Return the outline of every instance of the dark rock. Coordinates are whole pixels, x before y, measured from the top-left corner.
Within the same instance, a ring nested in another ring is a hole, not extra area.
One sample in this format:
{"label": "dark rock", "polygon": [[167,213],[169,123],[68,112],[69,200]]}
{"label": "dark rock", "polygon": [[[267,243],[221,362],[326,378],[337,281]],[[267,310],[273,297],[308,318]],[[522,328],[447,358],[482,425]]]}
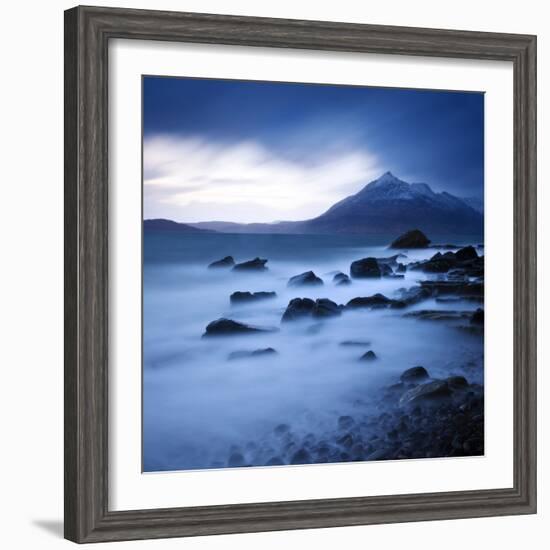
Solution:
{"label": "dark rock", "polygon": [[265,465],[267,466],[271,466],[284,465],[284,463],[283,461],[280,457],[276,456],[268,460]]}
{"label": "dark rock", "polygon": [[375,353],[371,350],[370,350],[366,352],[360,357],[361,362],[362,361],[372,361],[377,359],[377,357]]}
{"label": "dark rock", "polygon": [[483,283],[475,282],[471,283],[458,281],[438,281],[430,280],[428,281],[423,281],[420,283],[422,287],[430,291],[431,295],[437,296],[438,295],[448,295],[450,294],[474,296],[482,296],[484,292],[484,287]]}
{"label": "dark rock", "polygon": [[400,253],[389,257],[376,258],[377,261],[379,265],[387,265],[393,268],[395,268],[399,265],[400,265],[398,261],[399,258],[406,258],[406,255]]}
{"label": "dark rock", "polygon": [[345,307],[348,309],[363,308],[370,308],[389,307],[392,303],[394,301],[381,294],[378,293],[368,297],[358,297],[354,298],[347,303]]}
{"label": "dark rock", "polygon": [[231,467],[240,467],[245,465],[245,461],[243,456],[240,452],[235,452],[230,455],[228,462],[228,466]]}
{"label": "dark rock", "polygon": [[346,415],[344,416],[340,416],[338,420],[338,428],[342,430],[346,430],[352,427],[355,423],[353,417]]}
{"label": "dark rock", "polygon": [[298,450],[298,451],[294,453],[290,461],[291,464],[308,464],[312,462],[311,456],[309,452],[304,448],[303,447]]}
{"label": "dark rock", "polygon": [[348,433],[343,436],[337,439],[337,443],[341,446],[346,447],[344,448],[350,449],[352,446],[354,442],[353,436],[349,433]]}
{"label": "dark rock", "polygon": [[372,344],[368,341],[359,341],[347,340],[339,343],[340,346],[359,347],[366,347],[371,345]]}
{"label": "dark rock", "polygon": [[414,304],[426,299],[431,296],[430,290],[421,286],[416,286],[408,289],[399,289],[399,300],[396,302],[402,302],[405,306]]}
{"label": "dark rock", "polygon": [[333,278],[333,282],[337,285],[346,285],[351,283],[349,276],[343,273],[339,272],[339,273],[335,274]]}
{"label": "dark rock", "polygon": [[396,270],[397,273],[404,273],[407,271],[407,267],[402,263],[397,263]]}
{"label": "dark rock", "polygon": [[248,325],[229,319],[221,318],[212,322],[206,327],[206,331],[202,337],[221,336],[261,333],[276,331],[278,329],[270,328],[262,328]]}
{"label": "dark rock", "polygon": [[233,268],[233,270],[240,271],[264,271],[268,269],[265,264],[269,261],[267,259],[263,259],[256,257],[255,259],[240,263],[236,264]]}
{"label": "dark rock", "polygon": [[209,264],[208,268],[226,268],[233,267],[235,264],[234,258],[231,256],[227,256],[219,260],[213,262]]}
{"label": "dark rock", "polygon": [[437,321],[458,321],[470,318],[471,313],[466,311],[444,310],[417,310],[403,314],[407,317],[414,317],[420,320]]}
{"label": "dark rock", "polygon": [[441,400],[450,397],[452,392],[447,382],[443,380],[436,380],[418,386],[405,392],[398,403],[402,406],[426,402],[440,401]]}
{"label": "dark rock", "polygon": [[382,271],[376,259],[377,258],[370,257],[362,259],[352,262],[350,269],[350,274],[352,278],[380,278],[382,275]]}
{"label": "dark rock", "polygon": [[431,242],[422,231],[416,229],[407,232],[396,239],[391,243],[390,248],[424,248],[428,246]]}
{"label": "dark rock", "polygon": [[341,307],[334,302],[325,298],[314,300],[307,298],[294,298],[289,303],[282,317],[282,322],[290,321],[309,317],[318,318],[327,318],[341,315]]}
{"label": "dark rock", "polygon": [[244,292],[238,291],[235,292],[230,295],[230,301],[232,304],[251,303],[262,300],[275,298],[277,296],[276,292],[267,292],[263,291],[257,292],[252,293],[247,291]]}
{"label": "dark rock", "polygon": [[445,380],[451,389],[465,389],[469,386],[468,382],[465,377],[461,376],[453,376],[446,378],[446,380]]}
{"label": "dark rock", "polygon": [[364,459],[368,461],[379,460],[383,460],[389,458],[391,454],[391,449],[383,448],[379,448],[370,454]]}
{"label": "dark rock", "polygon": [[478,308],[472,315],[470,321],[472,324],[479,325],[483,325],[484,323],[484,310],[480,308]]}
{"label": "dark rock", "polygon": [[455,254],[456,259],[460,262],[477,259],[478,255],[474,247],[472,246],[467,246],[456,251]]}
{"label": "dark rock", "polygon": [[298,275],[294,276],[289,279],[287,286],[293,287],[298,286],[319,286],[324,284],[321,278],[317,277],[313,271],[309,271]]}
{"label": "dark rock", "polygon": [[406,370],[401,374],[400,379],[403,382],[417,382],[429,378],[428,371],[422,366],[416,366]]}
{"label": "dark rock", "polygon": [[261,357],[265,356],[276,355],[277,351],[270,347],[269,348],[259,349],[251,351],[235,351],[230,353],[228,357],[229,360],[248,358]]}

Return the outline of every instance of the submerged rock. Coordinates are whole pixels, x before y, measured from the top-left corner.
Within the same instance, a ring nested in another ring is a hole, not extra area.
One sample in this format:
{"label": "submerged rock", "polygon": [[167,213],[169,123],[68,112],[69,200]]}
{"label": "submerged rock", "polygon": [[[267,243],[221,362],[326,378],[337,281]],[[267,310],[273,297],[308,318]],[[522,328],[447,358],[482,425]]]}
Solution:
{"label": "submerged rock", "polygon": [[227,256],[219,260],[213,262],[209,264],[208,268],[228,268],[234,266],[235,264],[234,258],[231,256]]}
{"label": "submerged rock", "polygon": [[397,263],[396,270],[397,273],[405,273],[407,270],[407,268],[405,264],[401,263]]}
{"label": "submerged rock", "polygon": [[421,320],[438,321],[457,321],[471,318],[472,313],[467,311],[445,310],[417,310],[403,314],[407,317],[414,317]]}
{"label": "submerged rock", "polygon": [[415,229],[405,233],[393,241],[390,246],[392,248],[426,248],[431,242],[421,230]]}
{"label": "submerged rock", "polygon": [[433,280],[423,281],[420,283],[422,287],[428,290],[433,296],[453,294],[471,296],[482,296],[484,292],[484,284],[481,282],[446,281]]}
{"label": "submerged rock", "polygon": [[395,301],[379,293],[366,297],[358,297],[354,298],[348,302],[345,306],[346,309],[369,308],[373,308],[390,307]]}
{"label": "submerged rock", "polygon": [[314,271],[308,271],[290,278],[286,286],[294,287],[292,286],[318,286],[323,285],[323,280],[315,275]]}
{"label": "submerged rock", "polygon": [[339,343],[340,346],[359,347],[363,347],[370,346],[372,342],[368,341],[361,341],[347,340]]}
{"label": "submerged rock", "polygon": [[372,361],[377,359],[378,358],[374,352],[375,351],[370,350],[366,352],[360,357],[361,362],[362,361]]}
{"label": "submerged rock", "polygon": [[430,378],[428,372],[423,366],[416,366],[406,370],[401,374],[400,379],[403,382],[416,382]]}
{"label": "submerged rock", "polygon": [[224,336],[244,334],[248,334],[272,332],[276,331],[278,329],[257,327],[238,322],[230,319],[221,318],[211,322],[206,328],[206,331],[202,337]]}
{"label": "submerged rock", "polygon": [[324,318],[337,316],[341,315],[341,307],[334,302],[326,298],[314,300],[307,298],[294,298],[289,303],[282,317],[281,321],[283,322],[306,318],[308,317],[319,318]]}
{"label": "submerged rock", "polygon": [[333,278],[333,282],[338,286],[351,284],[351,280],[350,280],[349,276],[341,272],[339,272],[335,274]]}
{"label": "submerged rock", "polygon": [[352,278],[380,278],[382,275],[382,271],[376,258],[371,257],[353,261],[350,267],[350,274]]}
{"label": "submerged rock", "polygon": [[240,271],[264,271],[268,269],[265,264],[269,261],[267,259],[263,259],[256,257],[255,259],[247,261],[234,265],[233,270]]}
{"label": "submerged rock", "polygon": [[229,360],[233,360],[238,359],[259,357],[275,355],[278,353],[274,348],[268,347],[269,348],[258,349],[251,351],[242,350],[231,352],[228,357]]}
{"label": "submerged rock", "polygon": [[472,260],[479,258],[477,252],[473,246],[467,246],[456,251],[455,254],[457,261],[462,262]]}
{"label": "submerged rock", "polygon": [[232,293],[230,297],[230,302],[233,304],[250,303],[262,300],[276,298],[277,296],[276,292],[272,292],[262,291],[252,293],[247,291],[242,292],[237,290],[236,292]]}

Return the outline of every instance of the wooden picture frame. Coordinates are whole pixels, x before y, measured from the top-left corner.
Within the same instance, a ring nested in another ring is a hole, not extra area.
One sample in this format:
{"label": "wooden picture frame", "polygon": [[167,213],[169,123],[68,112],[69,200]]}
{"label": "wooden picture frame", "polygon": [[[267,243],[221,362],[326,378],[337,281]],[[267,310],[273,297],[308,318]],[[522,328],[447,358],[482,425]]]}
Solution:
{"label": "wooden picture frame", "polygon": [[[65,12],[65,463],[65,537],[78,543],[233,533],[536,513],[536,36],[522,35],[199,14],[88,7],[77,7]],[[113,38],[375,53],[512,61],[514,81],[514,478],[513,488],[435,493],[126,511],[109,511],[107,504],[109,478],[108,463],[108,151],[108,43]]]}

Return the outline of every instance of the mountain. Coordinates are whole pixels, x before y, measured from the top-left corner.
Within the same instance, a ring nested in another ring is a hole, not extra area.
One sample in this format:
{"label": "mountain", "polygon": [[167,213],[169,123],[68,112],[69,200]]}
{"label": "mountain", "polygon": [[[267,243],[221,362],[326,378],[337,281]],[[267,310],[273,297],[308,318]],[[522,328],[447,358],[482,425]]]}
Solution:
{"label": "mountain", "polygon": [[197,228],[187,224],[180,223],[166,219],[148,219],[143,221],[143,227],[145,231],[169,231],[189,233],[212,233],[215,231]]}
{"label": "mountain", "polygon": [[408,183],[397,178],[391,172],[387,172],[379,178],[369,183],[357,193],[338,202],[318,217],[306,221],[289,222],[242,224],[227,222],[204,222],[192,224],[194,227],[232,233],[291,233],[332,234],[400,234],[412,228],[417,228],[428,234],[463,235],[481,235],[483,231],[483,215],[463,200],[446,192],[436,193],[425,183]]}

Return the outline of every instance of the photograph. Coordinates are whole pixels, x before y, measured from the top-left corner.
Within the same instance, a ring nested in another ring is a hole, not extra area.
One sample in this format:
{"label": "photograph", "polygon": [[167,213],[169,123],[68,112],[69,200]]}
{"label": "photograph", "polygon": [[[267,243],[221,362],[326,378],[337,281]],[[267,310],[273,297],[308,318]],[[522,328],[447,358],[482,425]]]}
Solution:
{"label": "photograph", "polygon": [[143,472],[151,472],[479,456],[484,454],[484,93],[476,92],[154,76],[142,76],[143,146],[143,418]]}

